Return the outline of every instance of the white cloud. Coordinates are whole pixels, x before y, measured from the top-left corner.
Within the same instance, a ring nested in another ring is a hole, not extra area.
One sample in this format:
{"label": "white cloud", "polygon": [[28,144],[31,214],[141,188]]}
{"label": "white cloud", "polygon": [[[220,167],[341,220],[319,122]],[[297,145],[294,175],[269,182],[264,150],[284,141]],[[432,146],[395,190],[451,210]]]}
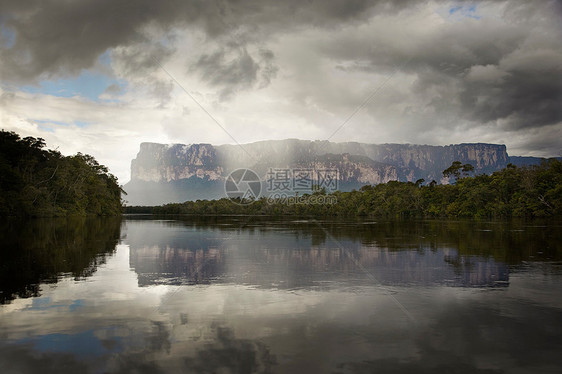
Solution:
{"label": "white cloud", "polygon": [[[315,140],[328,138],[375,90],[384,85],[331,140],[337,141],[390,142],[445,144],[473,141],[506,142],[509,152],[547,156],[562,148],[561,141],[548,136],[561,132],[562,113],[556,106],[562,90],[559,81],[562,56],[561,34],[551,5],[536,6],[520,2],[476,2],[474,9],[458,2],[437,1],[395,8],[384,2],[376,2],[359,12],[330,3],[320,12],[304,9],[282,22],[279,17],[287,10],[283,4],[264,3],[244,11],[229,9],[222,21],[214,18],[214,8],[204,9],[189,22],[179,22],[172,8],[154,15],[154,22],[147,25],[135,18],[130,20],[141,23],[133,34],[123,29],[119,40],[104,32],[105,40],[91,40],[92,45],[112,58],[109,66],[104,66],[123,86],[107,90],[96,102],[77,97],[66,98],[24,92],[12,85],[3,88],[0,104],[3,128],[45,138],[49,146],[67,154],[79,152],[91,154],[108,167],[125,184],[129,178],[129,165],[142,141],[222,144],[235,142],[182,89],[186,90],[240,143],[269,139],[299,138]],[[87,67],[87,59],[74,59],[63,57],[57,76],[68,74]],[[40,56],[46,53],[39,39],[17,47],[36,51],[29,56]],[[48,66],[36,61],[28,69],[54,69],[54,58]],[[51,24],[36,25],[40,30],[58,27]],[[456,6],[464,6],[452,16],[449,10]],[[214,58],[213,62],[202,66],[196,63]],[[90,56],[99,68],[96,52]],[[219,75],[209,71],[209,66],[221,71]],[[80,128],[74,123],[88,123]]]}

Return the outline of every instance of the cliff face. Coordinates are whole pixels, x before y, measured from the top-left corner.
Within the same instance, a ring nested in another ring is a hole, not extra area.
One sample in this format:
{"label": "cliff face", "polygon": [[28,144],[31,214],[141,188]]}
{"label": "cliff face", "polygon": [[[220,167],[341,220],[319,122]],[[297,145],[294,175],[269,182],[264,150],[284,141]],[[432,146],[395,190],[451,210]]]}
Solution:
{"label": "cliff face", "polygon": [[398,172],[396,167],[374,161],[364,156],[358,156],[345,153],[340,155],[336,154],[332,154],[317,156],[310,161],[298,161],[293,164],[298,167],[316,170],[338,170],[338,181],[345,183],[374,184],[385,183],[392,180],[398,180]]}
{"label": "cliff face", "polygon": [[292,168],[296,167],[337,168],[340,172],[342,180],[355,180],[365,183],[375,184],[395,180],[412,180],[420,178],[441,180],[441,172],[456,160],[473,165],[477,173],[489,173],[505,167],[509,159],[504,145],[485,144],[481,143],[438,146],[399,144],[381,144],[315,142],[289,139],[282,141],[267,141],[248,144],[241,146],[231,145],[215,146],[208,144],[184,145],[180,144],[168,145],[152,143],[142,143],[137,158],[132,161],[131,172],[131,180],[136,181],[166,182],[194,177],[212,180],[221,180],[232,170],[243,167],[262,172],[269,168]]}
{"label": "cliff face", "polygon": [[[127,199],[130,204],[159,203],[175,201],[184,201],[190,198],[212,198],[219,197],[223,181],[230,172],[238,168],[249,168],[264,176],[269,168],[307,168],[316,170],[329,169],[337,169],[339,181],[343,187],[356,188],[362,185],[384,183],[392,180],[413,181],[422,178],[429,182],[433,180],[447,184],[441,172],[457,160],[463,163],[471,163],[475,168],[476,173],[489,173],[504,168],[509,161],[505,145],[479,143],[442,146],[399,144],[371,144],[351,142],[341,143],[288,139],[279,141],[263,141],[249,144],[213,146],[209,144],[167,145],[152,143],[142,143],[138,155],[131,163],[131,182],[124,186],[129,195]],[[159,197],[156,202],[152,199],[148,202],[139,197],[139,191],[143,191],[143,183],[149,183],[151,188],[158,196],[158,185],[180,183],[183,189],[192,189],[186,195],[179,191]]]}
{"label": "cliff face", "polygon": [[217,161],[217,156],[215,147],[209,144],[181,145],[183,144],[166,145],[154,143],[141,143],[139,152],[136,159],[133,159],[131,165],[131,179],[150,182],[169,182],[175,180],[187,179],[194,176],[200,178],[206,178],[210,180],[217,180],[222,178],[223,169]]}
{"label": "cliff face", "polygon": [[414,181],[414,179],[424,178],[428,181],[434,180],[443,182],[442,171],[450,166],[453,161],[459,161],[472,164],[475,168],[476,173],[489,173],[503,168],[509,163],[505,145],[500,145],[477,143],[475,144],[464,144],[444,146],[411,145],[391,144],[375,145],[370,147],[370,158],[406,169],[407,174],[405,180]]}

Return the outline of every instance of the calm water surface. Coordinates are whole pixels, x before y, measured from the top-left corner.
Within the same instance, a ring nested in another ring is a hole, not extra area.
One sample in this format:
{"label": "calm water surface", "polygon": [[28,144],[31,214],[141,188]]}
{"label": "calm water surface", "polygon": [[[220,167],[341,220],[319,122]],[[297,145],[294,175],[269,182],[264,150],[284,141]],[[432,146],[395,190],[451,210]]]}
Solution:
{"label": "calm water surface", "polygon": [[131,217],[124,219],[74,219],[0,223],[0,373],[375,373],[477,373],[562,373],[562,225],[555,223],[526,223],[427,221],[405,222],[368,221],[336,222],[301,220],[258,220],[244,217],[161,220]]}

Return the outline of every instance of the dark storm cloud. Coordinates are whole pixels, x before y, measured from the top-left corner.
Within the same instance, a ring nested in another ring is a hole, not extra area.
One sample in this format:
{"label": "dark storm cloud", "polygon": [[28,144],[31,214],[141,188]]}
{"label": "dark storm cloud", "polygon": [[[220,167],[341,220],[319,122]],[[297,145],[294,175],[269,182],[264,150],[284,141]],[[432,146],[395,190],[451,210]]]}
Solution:
{"label": "dark storm cloud", "polygon": [[462,108],[466,116],[475,121],[485,122],[500,120],[506,120],[504,128],[515,130],[544,126],[559,123],[562,119],[561,105],[562,101],[562,71],[513,71],[507,70],[505,77],[489,82],[467,82],[460,93]]}
{"label": "dark storm cloud", "polygon": [[150,19],[149,14],[132,5],[126,6],[123,2],[103,1],[66,2],[58,1],[28,1],[26,6],[13,7],[14,2],[6,4],[2,10],[5,15],[3,21],[4,25],[15,32],[15,40],[13,46],[3,51],[2,79],[31,80],[42,74],[75,74],[83,68],[91,67],[99,56],[109,48],[138,39],[137,27]]}
{"label": "dark storm cloud", "polygon": [[[156,27],[165,32],[178,25],[188,25],[202,29],[212,38],[227,34],[244,25],[262,30],[268,29],[273,33],[275,28],[284,29],[291,25],[337,26],[339,21],[368,18],[370,9],[379,9],[383,11],[393,11],[396,6],[389,1],[368,1],[364,0],[344,1],[312,1],[304,3],[300,1],[219,1],[197,0],[190,1],[170,0],[139,0],[135,1],[103,0],[66,1],[60,0],[5,0],[0,6],[2,27],[14,34],[13,43],[4,44],[2,51],[1,79],[15,81],[30,81],[41,75],[70,75],[78,73],[81,69],[91,67],[99,56],[108,49],[148,41],[142,30],[147,27]],[[248,34],[248,38],[256,38],[260,33]]]}
{"label": "dark storm cloud", "polygon": [[[283,69],[276,60],[281,51],[272,47],[285,35],[306,35],[312,51],[303,51],[344,71],[389,74],[398,68],[404,73],[414,76],[415,82],[403,101],[424,99],[426,106],[436,114],[418,128],[427,128],[445,118],[476,125],[494,123],[498,131],[522,131],[556,124],[562,121],[560,106],[562,99],[562,46],[561,7],[558,1],[531,2],[521,1],[433,2],[372,0],[286,0],[191,0],[140,0],[136,1],[102,0],[65,1],[61,0],[4,0],[0,6],[0,19],[3,29],[0,74],[3,81],[15,83],[28,82],[47,77],[77,75],[81,69],[92,67],[103,53],[109,50],[127,74],[152,86],[153,93],[165,104],[170,97],[173,85],[149,76],[158,69],[155,59],[163,64],[176,53],[173,39],[153,41],[155,32],[165,36],[181,30],[202,32],[209,47],[192,52],[195,61],[185,69],[214,87],[222,100],[229,99],[239,92],[266,87]],[[293,84],[302,86],[281,94],[296,103],[303,97],[320,108],[336,112],[351,112],[363,99],[335,95],[327,77],[313,73],[300,76]],[[386,114],[387,108],[375,105],[373,111]],[[443,17],[438,25],[434,18],[439,11]],[[276,48],[293,47],[279,43]]]}
{"label": "dark storm cloud", "polygon": [[415,75],[416,79],[412,93],[429,99],[429,106],[434,108],[436,113],[455,110],[460,118],[478,123],[498,122],[503,130],[515,130],[552,125],[562,121],[562,35],[560,24],[560,5],[555,2],[533,3],[509,2],[503,11],[502,18],[492,17],[446,23],[428,31],[419,29],[419,25],[411,26],[406,23],[386,29],[379,29],[371,35],[343,34],[338,40],[319,43],[319,52],[336,62],[336,67],[343,70],[389,74],[399,66],[402,72]]}
{"label": "dark storm cloud", "polygon": [[147,42],[137,43],[130,46],[116,48],[112,53],[112,57],[116,58],[122,65],[122,69],[127,76],[136,74],[139,75],[145,75],[156,69],[162,61],[164,61],[172,55],[175,51],[172,47],[158,43]]}
{"label": "dark storm cloud", "polygon": [[165,29],[184,19],[188,20],[198,17],[197,9],[186,9],[179,6],[182,2],[170,1],[159,1],[157,7],[155,1],[145,0],[136,1],[90,0],[73,2],[52,0],[42,1],[4,1],[1,10],[3,15],[2,20],[4,27],[16,33],[14,43],[3,51],[2,78],[13,80],[32,80],[42,74],[49,75],[74,75],[82,69],[91,67],[102,53],[111,48],[147,41],[141,30],[152,23]]}
{"label": "dark storm cloud", "polygon": [[247,48],[231,44],[226,47],[222,48],[210,54],[203,54],[195,64],[191,68],[199,72],[203,79],[220,89],[220,95],[222,99],[227,99],[238,91],[249,88],[257,84],[263,87],[267,85],[275,75],[278,69],[273,63],[274,57],[273,52],[266,50],[259,51],[259,61],[249,54]]}
{"label": "dark storm cloud", "polygon": [[170,100],[174,85],[172,81],[168,79],[161,79],[151,74],[159,69],[160,65],[176,52],[171,46],[158,43],[153,43],[146,41],[123,47],[118,47],[114,49],[111,55],[125,76],[147,88],[152,96],[156,98],[160,103],[160,107],[164,107]]}

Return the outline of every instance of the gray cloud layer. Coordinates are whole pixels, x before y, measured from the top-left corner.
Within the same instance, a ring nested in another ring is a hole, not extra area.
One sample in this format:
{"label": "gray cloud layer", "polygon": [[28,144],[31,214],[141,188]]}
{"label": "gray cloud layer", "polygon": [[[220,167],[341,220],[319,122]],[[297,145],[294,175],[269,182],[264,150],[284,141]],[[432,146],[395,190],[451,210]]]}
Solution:
{"label": "gray cloud layer", "polygon": [[257,84],[262,87],[268,85],[275,76],[278,69],[274,64],[274,54],[269,50],[260,50],[257,58],[251,55],[246,48],[229,42],[225,47],[208,54],[204,53],[192,67],[194,69],[199,72],[203,79],[215,86],[220,88],[220,95],[222,99],[226,99],[230,97],[238,91],[252,87]]}
{"label": "gray cloud layer", "polygon": [[[171,0],[138,0],[133,2],[124,0],[87,0],[76,2],[57,0],[5,0],[0,6],[3,26],[16,34],[13,45],[3,46],[2,69],[3,79],[20,80],[31,80],[42,74],[70,74],[92,66],[98,57],[108,49],[147,41],[142,32],[144,28],[152,26],[168,31],[177,26],[186,25],[202,29],[211,38],[229,35],[236,30],[245,28],[245,32],[236,34],[237,41],[242,44],[249,40],[262,38],[276,31],[302,27],[338,27],[343,22],[365,21],[374,11],[392,12],[398,7],[391,1],[370,1],[364,0],[342,1],[335,0],[302,2],[297,0],[287,1],[236,1],[220,0],[216,1],[198,0],[189,1]],[[401,6],[406,6],[408,2],[400,2]]]}
{"label": "gray cloud layer", "polygon": [[[75,75],[82,69],[92,67],[101,54],[109,50],[115,59],[121,61],[129,73],[148,77],[156,67],[152,55],[162,61],[172,57],[175,51],[173,40],[168,44],[151,43],[147,29],[171,35],[178,29],[196,30],[203,33],[209,42],[209,49],[195,52],[198,58],[186,66],[186,73],[196,75],[216,89],[221,101],[229,100],[239,92],[262,88],[282,75],[283,68],[277,61],[278,51],[271,46],[285,35],[317,31],[317,40],[310,41],[311,53],[345,72],[363,72],[367,74],[389,74],[399,65],[402,73],[416,77],[405,99],[423,101],[423,107],[417,108],[417,113],[432,111],[433,117],[418,116],[422,128],[455,118],[477,126],[493,123],[498,131],[519,131],[557,125],[562,122],[562,46],[561,7],[559,1],[457,2],[435,1],[428,5],[445,11],[454,6],[463,7],[466,18],[482,18],[475,22],[468,22],[464,19],[453,20],[437,27],[424,27],[426,14],[420,13],[429,3],[356,0],[303,1],[297,0],[206,1],[152,0],[127,1],[105,0],[87,0],[76,2],[52,0],[4,0],[0,6],[1,21],[4,29],[13,33],[13,41],[5,35],[1,58],[0,73],[3,81],[15,83],[31,82],[42,78]],[[316,106],[330,108],[340,105],[343,112],[349,112],[360,103],[333,102],[339,98],[330,92],[322,76],[306,76],[302,87],[288,91],[287,96],[297,101],[310,96]],[[163,102],[169,99],[172,86],[156,79],[145,78]],[[478,17],[469,10],[473,4],[483,11]],[[384,108],[375,105],[367,109],[380,114]],[[307,87],[313,87],[316,92],[306,92]],[[403,121],[415,121],[413,116]]]}

